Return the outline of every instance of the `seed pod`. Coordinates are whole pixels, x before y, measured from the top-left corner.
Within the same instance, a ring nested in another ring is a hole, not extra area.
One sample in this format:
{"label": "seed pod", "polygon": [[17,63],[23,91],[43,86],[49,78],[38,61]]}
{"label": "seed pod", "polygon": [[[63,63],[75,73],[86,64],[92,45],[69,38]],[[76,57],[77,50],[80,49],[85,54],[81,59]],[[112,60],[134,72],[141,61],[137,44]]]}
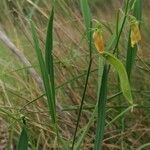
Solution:
{"label": "seed pod", "polygon": [[131,26],[131,36],[130,34],[131,42],[131,46],[133,47],[137,44],[139,44],[137,43],[141,40],[141,36],[139,28],[138,22],[134,22],[136,23],[132,23]]}
{"label": "seed pod", "polygon": [[97,32],[96,30],[93,34],[93,37],[95,46],[99,53],[103,53],[104,51],[104,42],[103,37],[101,32],[97,30]]}

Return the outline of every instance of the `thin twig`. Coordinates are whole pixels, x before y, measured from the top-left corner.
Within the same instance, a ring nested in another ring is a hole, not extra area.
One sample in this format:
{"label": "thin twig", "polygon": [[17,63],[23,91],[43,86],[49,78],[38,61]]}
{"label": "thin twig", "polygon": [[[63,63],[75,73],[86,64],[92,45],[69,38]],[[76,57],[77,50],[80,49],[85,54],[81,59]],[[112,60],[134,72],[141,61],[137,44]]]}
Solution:
{"label": "thin twig", "polygon": [[32,77],[36,82],[40,88],[41,89],[43,89],[43,84],[42,80],[35,70],[33,70],[35,69],[30,66],[32,66],[31,64],[21,51],[15,46],[11,40],[7,37],[5,33],[0,30],[0,40],[13,52],[26,67],[28,67],[28,71],[31,75]]}

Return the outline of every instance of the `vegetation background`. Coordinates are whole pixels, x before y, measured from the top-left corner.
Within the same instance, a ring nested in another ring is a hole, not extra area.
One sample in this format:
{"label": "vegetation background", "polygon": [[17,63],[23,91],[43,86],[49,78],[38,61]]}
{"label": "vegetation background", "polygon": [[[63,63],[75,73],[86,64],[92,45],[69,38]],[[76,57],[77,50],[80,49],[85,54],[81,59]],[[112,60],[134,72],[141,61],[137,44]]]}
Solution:
{"label": "vegetation background", "polygon": [[[0,121],[0,137],[1,144],[1,136],[6,139],[8,149],[16,149],[22,127],[22,115],[26,118],[27,129],[29,140],[29,149],[55,149],[57,141],[50,118],[47,106],[47,102],[43,96],[44,93],[40,89],[36,83],[28,72],[28,67],[33,67],[40,75],[40,70],[37,57],[34,49],[31,28],[29,21],[31,18],[35,25],[43,54],[44,52],[45,40],[49,14],[52,8],[52,0],[0,0],[0,25],[2,29],[13,42],[17,48],[21,50],[33,66],[26,67],[22,64],[3,42],[0,41]],[[56,98],[58,104],[62,107],[61,112],[58,108],[58,117],[59,129],[63,138],[64,147],[61,149],[69,149],[73,138],[79,107],[84,88],[89,62],[89,54],[88,47],[85,36],[85,28],[79,2],[78,0],[57,0],[55,6],[54,29],[54,51],[53,49],[54,62]],[[128,106],[124,98],[120,93],[120,89],[118,85],[118,78],[114,69],[111,68],[108,81],[108,92],[106,110],[106,125],[103,143],[103,149],[114,150],[132,150],[137,149],[150,150],[150,145],[149,141],[150,137],[149,119],[150,95],[150,46],[149,42],[150,34],[150,24],[149,17],[150,1],[146,0],[142,0],[142,14],[141,29],[142,39],[139,46],[130,78],[134,102],[139,105],[134,108],[134,112],[128,111]],[[92,18],[102,22],[106,25],[107,30],[104,30],[104,39],[106,43],[116,28],[116,20],[118,10],[123,8],[124,0],[93,0],[88,2],[92,13]],[[98,76],[98,55],[95,49],[87,88],[85,98],[84,105],[79,126],[80,132],[83,132],[91,116],[97,100]],[[118,56],[125,65],[129,30],[127,23],[123,30],[118,47]],[[83,141],[80,149],[88,150],[93,149],[95,134],[96,123],[94,119]],[[8,126],[9,134],[2,134],[4,126]]]}

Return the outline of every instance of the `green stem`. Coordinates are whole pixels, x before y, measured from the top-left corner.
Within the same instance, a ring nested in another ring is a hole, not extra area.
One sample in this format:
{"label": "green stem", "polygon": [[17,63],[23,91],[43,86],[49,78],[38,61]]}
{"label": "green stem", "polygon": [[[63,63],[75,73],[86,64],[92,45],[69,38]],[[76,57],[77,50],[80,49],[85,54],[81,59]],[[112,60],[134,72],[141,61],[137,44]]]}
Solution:
{"label": "green stem", "polygon": [[92,63],[92,59],[90,59],[89,66],[88,65],[88,70],[86,78],[85,85],[82,98],[81,103],[79,110],[77,121],[77,122],[74,135],[72,144],[72,148],[71,149],[73,150],[74,148],[75,140],[78,128],[81,116],[82,108],[83,110],[83,105],[85,97],[87,87],[90,73]]}

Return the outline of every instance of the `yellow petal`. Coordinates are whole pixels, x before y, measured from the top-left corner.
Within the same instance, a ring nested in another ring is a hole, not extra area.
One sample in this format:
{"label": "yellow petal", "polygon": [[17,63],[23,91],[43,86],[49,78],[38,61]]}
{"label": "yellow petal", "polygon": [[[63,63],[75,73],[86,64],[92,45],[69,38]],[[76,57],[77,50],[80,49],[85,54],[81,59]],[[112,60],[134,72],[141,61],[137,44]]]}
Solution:
{"label": "yellow petal", "polygon": [[104,43],[102,35],[99,31],[95,31],[93,34],[93,37],[95,46],[99,53],[103,53],[104,51]]}
{"label": "yellow petal", "polygon": [[130,35],[131,41],[131,46],[133,47],[137,44],[139,44],[137,43],[141,40],[141,36],[138,24],[136,23],[137,24],[132,24],[131,27],[131,37]]}

